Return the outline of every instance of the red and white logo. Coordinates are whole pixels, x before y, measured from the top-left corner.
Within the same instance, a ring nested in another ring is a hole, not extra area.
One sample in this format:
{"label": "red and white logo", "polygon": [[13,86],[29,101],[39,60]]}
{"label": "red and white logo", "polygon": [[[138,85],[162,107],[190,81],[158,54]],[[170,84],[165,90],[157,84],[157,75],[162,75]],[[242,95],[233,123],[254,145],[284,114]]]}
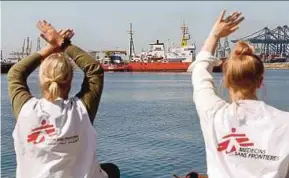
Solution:
{"label": "red and white logo", "polygon": [[217,150],[221,152],[221,151],[225,151],[226,154],[232,153],[238,151],[239,148],[242,147],[250,147],[254,146],[254,143],[250,142],[249,138],[245,135],[247,134],[239,134],[235,133],[236,131],[236,129],[234,128],[231,129],[232,133],[221,138],[224,140],[224,141],[218,144],[218,146]]}
{"label": "red and white logo", "polygon": [[27,136],[27,142],[30,143],[37,144],[45,141],[46,137],[50,137],[54,135],[55,135],[55,129],[53,125],[48,123],[48,121],[44,119],[41,123],[41,126],[37,128],[31,130],[32,133]]}

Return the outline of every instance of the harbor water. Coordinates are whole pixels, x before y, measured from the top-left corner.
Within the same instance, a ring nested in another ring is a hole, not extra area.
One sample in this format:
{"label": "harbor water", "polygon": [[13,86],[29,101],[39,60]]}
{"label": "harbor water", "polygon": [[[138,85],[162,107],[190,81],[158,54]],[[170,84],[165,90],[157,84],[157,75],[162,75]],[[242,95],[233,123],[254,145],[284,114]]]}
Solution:
{"label": "harbor water", "polygon": [[[105,84],[100,106],[94,125],[98,134],[98,157],[101,162],[112,162],[117,164],[121,171],[121,178],[171,178],[173,173],[179,175],[183,175],[189,171],[194,170],[200,172],[206,172],[206,167],[204,143],[196,111],[192,98],[192,88],[190,78],[190,73],[105,73]],[[1,177],[6,178],[15,177],[16,159],[13,144],[12,133],[15,123],[15,119],[13,118],[7,92],[7,75],[1,74]],[[265,74],[265,88],[260,90],[260,98],[280,109],[289,111],[289,70],[267,70]],[[28,83],[33,94],[39,98],[40,92],[38,85],[37,73],[35,72],[29,78]],[[74,95],[80,88],[83,76],[81,72],[75,72],[74,77],[72,91]],[[219,87],[221,76],[220,74],[214,74],[219,92],[223,95],[226,91]]]}

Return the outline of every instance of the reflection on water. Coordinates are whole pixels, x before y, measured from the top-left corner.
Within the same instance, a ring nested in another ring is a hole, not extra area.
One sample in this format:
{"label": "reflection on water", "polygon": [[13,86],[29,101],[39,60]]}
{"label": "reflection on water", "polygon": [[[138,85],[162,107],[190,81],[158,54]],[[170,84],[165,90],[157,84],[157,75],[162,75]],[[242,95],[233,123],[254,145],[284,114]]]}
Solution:
{"label": "reflection on water", "polygon": [[[150,177],[163,178],[172,177],[173,173],[181,175],[191,170],[202,172],[206,172],[204,144],[197,116],[192,99],[192,88],[189,73],[106,73],[104,89],[100,106],[94,125],[98,133],[98,151],[100,162],[114,162],[121,168],[121,177],[128,178],[146,178]],[[12,136],[15,121],[11,114],[11,110],[7,94],[7,79],[6,75],[1,75],[2,88],[1,101],[1,124],[2,128],[1,133],[2,138],[1,147],[1,163],[2,177],[15,177],[15,168],[16,164]],[[261,90],[260,95],[267,103],[275,105],[278,108],[289,111],[289,96],[286,94],[289,87],[289,70],[281,71],[266,71],[265,82],[264,80],[266,90]],[[33,94],[39,97],[40,93],[37,80],[37,74],[34,73],[29,79],[29,85]],[[74,76],[72,92],[74,94],[80,89],[80,85],[82,81],[82,73],[76,72]],[[220,84],[221,74],[214,74],[216,77],[216,85]],[[226,90],[218,87],[220,93],[225,96]]]}

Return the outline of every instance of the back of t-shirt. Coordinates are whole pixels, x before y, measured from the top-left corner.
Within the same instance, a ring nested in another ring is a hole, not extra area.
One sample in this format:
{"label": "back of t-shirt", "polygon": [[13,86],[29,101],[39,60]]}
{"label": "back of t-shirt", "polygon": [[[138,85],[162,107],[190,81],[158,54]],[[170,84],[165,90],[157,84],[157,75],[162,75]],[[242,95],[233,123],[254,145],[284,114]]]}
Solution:
{"label": "back of t-shirt", "polygon": [[268,105],[261,101],[251,100],[244,100],[231,104],[227,104],[216,106],[211,110],[206,112],[206,115],[202,117],[201,122],[202,129],[206,143],[207,163],[209,177],[213,178],[218,177],[223,178],[228,177],[240,178],[254,178],[259,177],[266,178],[285,177],[288,171],[289,155],[289,113],[277,109]]}

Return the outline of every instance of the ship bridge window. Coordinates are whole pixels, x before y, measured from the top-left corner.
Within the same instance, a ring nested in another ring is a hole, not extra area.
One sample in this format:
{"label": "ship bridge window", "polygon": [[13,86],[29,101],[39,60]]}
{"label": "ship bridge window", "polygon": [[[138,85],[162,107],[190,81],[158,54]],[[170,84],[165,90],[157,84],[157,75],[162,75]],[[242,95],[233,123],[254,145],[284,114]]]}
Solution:
{"label": "ship bridge window", "polygon": [[112,56],[111,59],[113,60],[117,60],[121,61],[123,59],[119,56]]}
{"label": "ship bridge window", "polygon": [[183,50],[188,51],[193,51],[195,49],[191,48],[186,48]]}
{"label": "ship bridge window", "polygon": [[155,51],[162,51],[162,48],[161,47],[157,47],[156,46]]}

